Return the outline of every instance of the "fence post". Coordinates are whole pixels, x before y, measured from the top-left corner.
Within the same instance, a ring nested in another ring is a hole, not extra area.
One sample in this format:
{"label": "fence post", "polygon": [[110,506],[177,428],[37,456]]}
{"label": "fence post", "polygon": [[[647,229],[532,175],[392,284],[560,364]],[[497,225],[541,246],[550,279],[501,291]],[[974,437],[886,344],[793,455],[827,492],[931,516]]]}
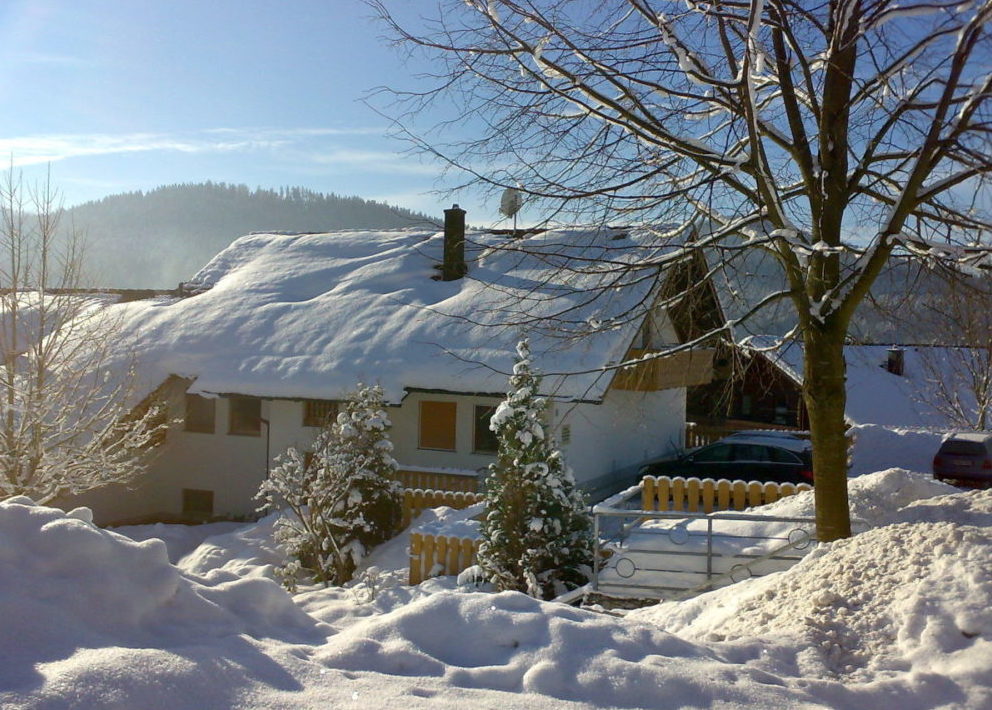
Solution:
{"label": "fence post", "polygon": [[410,546],[409,583],[411,586],[419,584],[423,581],[423,575],[421,565],[422,538],[421,533],[411,532],[410,537]]}
{"label": "fence post", "polygon": [[654,502],[655,500],[655,492],[657,479],[653,476],[646,476],[642,477],[642,510],[649,511],[656,510]]}
{"label": "fence post", "polygon": [[738,480],[733,482],[731,487],[734,509],[739,511],[744,509],[746,505],[747,484],[743,481]]}
{"label": "fence post", "polygon": [[694,477],[687,480],[686,485],[686,490],[688,507],[688,511],[694,513],[699,511],[700,495],[700,480]]}
{"label": "fence post", "polygon": [[428,535],[423,538],[422,552],[423,566],[423,576],[425,579],[434,576],[433,571],[435,559],[435,539],[433,535]]}
{"label": "fence post", "polygon": [[462,571],[476,563],[476,558],[474,552],[473,541],[469,538],[463,538],[460,542],[460,564]]}
{"label": "fence post", "polygon": [[677,511],[681,511],[685,510],[685,478],[680,476],[671,480],[671,509]]}
{"label": "fence post", "polygon": [[748,484],[748,507],[760,506],[763,502],[763,488],[762,484],[756,481],[753,481]]}
{"label": "fence post", "polygon": [[716,487],[716,482],[712,479],[704,479],[702,482],[702,494],[703,508],[704,512],[708,514],[713,512],[714,506]]}

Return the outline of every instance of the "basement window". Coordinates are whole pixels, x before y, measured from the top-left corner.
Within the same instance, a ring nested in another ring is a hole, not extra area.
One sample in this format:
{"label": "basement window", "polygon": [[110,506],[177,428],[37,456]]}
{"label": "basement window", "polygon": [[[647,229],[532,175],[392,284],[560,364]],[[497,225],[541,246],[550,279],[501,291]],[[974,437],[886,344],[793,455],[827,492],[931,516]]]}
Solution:
{"label": "basement window", "polygon": [[312,427],[323,427],[330,423],[334,422],[338,413],[338,402],[331,400],[305,400],[304,405],[303,426]]}
{"label": "basement window", "polygon": [[428,401],[421,401],[420,406],[419,437],[419,448],[449,451],[456,451],[456,418],[457,406],[455,402]]}
{"label": "basement window", "polygon": [[213,434],[215,430],[215,408],[216,400],[193,394],[185,394],[185,411],[184,430],[188,432]]}
{"label": "basement window", "polygon": [[261,400],[254,397],[237,396],[229,398],[229,435],[260,436],[261,430]]}
{"label": "basement window", "polygon": [[474,409],[475,418],[474,429],[473,451],[476,453],[482,453],[489,454],[496,453],[498,449],[498,440],[495,432],[490,429],[490,420],[496,409],[493,405],[476,405]]}
{"label": "basement window", "polygon": [[183,515],[193,518],[209,518],[213,516],[214,506],[214,492],[210,490],[191,489],[185,488],[182,491],[182,509]]}

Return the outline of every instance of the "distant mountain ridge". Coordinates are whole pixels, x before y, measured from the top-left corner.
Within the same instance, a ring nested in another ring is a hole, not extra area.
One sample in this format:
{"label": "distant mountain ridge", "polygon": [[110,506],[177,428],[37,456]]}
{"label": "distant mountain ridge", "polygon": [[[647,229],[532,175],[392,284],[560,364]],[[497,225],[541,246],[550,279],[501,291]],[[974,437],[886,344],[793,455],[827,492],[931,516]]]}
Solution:
{"label": "distant mountain ridge", "polygon": [[376,201],[316,192],[305,188],[251,189],[244,185],[209,183],[167,185],[150,191],[114,195],[66,209],[61,227],[67,234],[71,229],[83,238],[87,285],[118,288],[172,288],[198,271],[212,257],[238,237],[253,231],[284,231],[319,232],[349,229],[388,229],[439,224],[438,219]]}

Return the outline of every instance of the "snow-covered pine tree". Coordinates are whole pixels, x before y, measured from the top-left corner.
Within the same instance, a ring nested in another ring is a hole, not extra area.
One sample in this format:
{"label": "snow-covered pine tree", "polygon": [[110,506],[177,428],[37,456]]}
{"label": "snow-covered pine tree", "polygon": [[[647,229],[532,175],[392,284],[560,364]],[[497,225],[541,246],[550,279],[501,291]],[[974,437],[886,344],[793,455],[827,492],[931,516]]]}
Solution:
{"label": "snow-covered pine tree", "polygon": [[517,346],[517,358],[506,399],[499,405],[491,420],[491,428],[498,437],[498,461],[491,465],[486,483],[486,515],[481,525],[482,541],[477,559],[486,576],[498,589],[523,591],[534,597],[548,599],[586,582],[591,572],[593,549],[591,517],[568,469],[545,427],[546,400],[538,396],[540,379],[531,369],[529,344],[525,338]]}
{"label": "snow-covered pine tree", "polygon": [[351,578],[358,563],[372,547],[389,539],[396,531],[401,518],[400,488],[393,478],[397,468],[387,430],[391,424],[385,410],[382,389],[378,386],[363,386],[360,382],[355,393],[345,402],[343,410],[318,433],[309,456],[292,447],[279,458],[268,479],[262,483],[256,498],[264,502],[262,509],[288,508],[291,513],[277,522],[276,540],[291,559],[278,573],[292,591],[300,574],[308,575],[313,581],[325,584],[342,584]]}

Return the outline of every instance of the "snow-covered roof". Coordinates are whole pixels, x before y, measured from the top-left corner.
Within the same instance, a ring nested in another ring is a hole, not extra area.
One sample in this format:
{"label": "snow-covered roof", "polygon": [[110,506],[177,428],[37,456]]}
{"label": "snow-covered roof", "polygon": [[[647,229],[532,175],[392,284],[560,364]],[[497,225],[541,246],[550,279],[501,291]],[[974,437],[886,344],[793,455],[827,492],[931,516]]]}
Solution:
{"label": "snow-covered roof", "polygon": [[[953,388],[966,407],[974,407],[974,396],[958,382],[955,368],[960,366],[963,348],[932,346],[898,346],[903,351],[904,367],[902,376],[892,373],[886,367],[891,345],[846,345],[843,350],[847,366],[847,396],[846,417],[853,424],[873,424],[908,427],[953,427],[953,423],[939,408],[938,379],[942,380],[944,387]],[[803,383],[803,347],[800,341],[788,341],[777,349],[765,350],[764,354],[797,384]],[[769,348],[778,340],[769,336],[751,337],[747,342],[757,348]]]}
{"label": "snow-covered roof", "polygon": [[643,319],[623,316],[635,308],[642,316],[657,289],[659,269],[621,270],[615,267],[659,256],[650,234],[560,228],[519,240],[488,233],[468,233],[466,246],[467,278],[446,282],[435,279],[442,258],[443,234],[419,231],[359,231],[319,234],[253,234],[240,238],[213,259],[190,282],[199,293],[193,297],[122,304],[135,353],[147,390],[171,374],[195,379],[191,392],[298,398],[341,398],[360,381],[381,383],[388,401],[396,403],[412,388],[490,394],[504,391],[516,344],[521,335],[529,336],[535,366],[546,374],[543,390],[563,399],[600,400],[614,375],[603,368],[621,361]]}

